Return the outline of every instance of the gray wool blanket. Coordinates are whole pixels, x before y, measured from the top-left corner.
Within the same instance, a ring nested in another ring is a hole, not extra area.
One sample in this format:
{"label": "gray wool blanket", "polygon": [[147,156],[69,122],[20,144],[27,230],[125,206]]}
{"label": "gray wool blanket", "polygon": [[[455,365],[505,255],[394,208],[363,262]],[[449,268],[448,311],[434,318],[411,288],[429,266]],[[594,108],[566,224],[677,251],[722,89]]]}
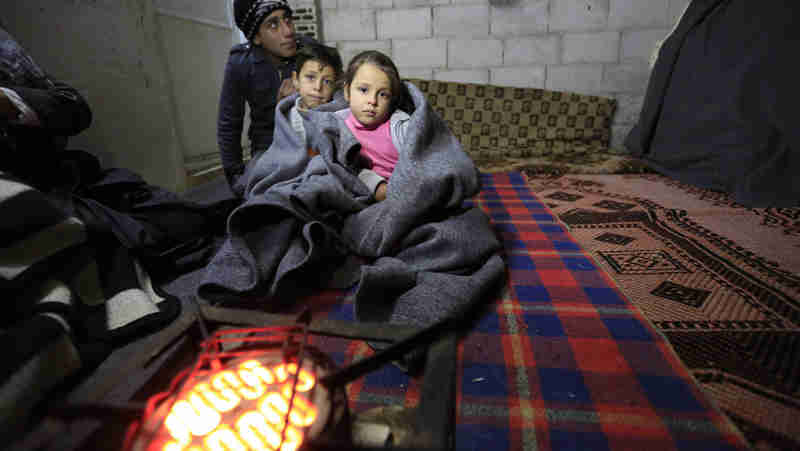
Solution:
{"label": "gray wool blanket", "polygon": [[[348,107],[339,100],[307,114],[305,123],[309,146],[319,153],[311,157],[290,124],[288,113],[296,96],[287,97],[278,105],[274,143],[252,167],[243,204],[233,211],[228,220],[228,237],[208,266],[197,293],[208,300],[267,299],[269,304],[258,308],[277,309],[296,299],[305,290],[323,288],[334,278],[358,282],[353,296],[357,320],[427,325],[488,298],[505,275],[505,264],[500,256],[501,246],[486,215],[477,207],[464,208],[464,201],[476,195],[481,188],[478,170],[445,123],[431,108],[422,93],[412,84],[405,83],[414,105],[407,131],[406,146],[399,149],[399,160],[388,183],[387,198],[377,203],[369,189],[357,176],[361,167],[360,146],[337,111]],[[354,255],[361,264],[347,264]]]}

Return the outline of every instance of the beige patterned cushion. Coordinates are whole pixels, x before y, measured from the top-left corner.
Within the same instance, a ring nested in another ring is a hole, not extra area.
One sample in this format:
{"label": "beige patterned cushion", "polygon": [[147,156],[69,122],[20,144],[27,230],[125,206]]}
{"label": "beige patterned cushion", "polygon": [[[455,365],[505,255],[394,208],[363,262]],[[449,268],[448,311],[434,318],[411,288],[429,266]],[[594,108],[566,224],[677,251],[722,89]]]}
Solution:
{"label": "beige patterned cushion", "polygon": [[609,147],[611,118],[616,107],[616,99],[533,88],[517,88],[455,82],[408,79],[425,93],[432,107],[448,124],[453,132],[460,140],[465,151],[474,159],[480,161],[493,161],[544,156],[564,158],[571,154],[584,155],[588,153],[607,152]]}

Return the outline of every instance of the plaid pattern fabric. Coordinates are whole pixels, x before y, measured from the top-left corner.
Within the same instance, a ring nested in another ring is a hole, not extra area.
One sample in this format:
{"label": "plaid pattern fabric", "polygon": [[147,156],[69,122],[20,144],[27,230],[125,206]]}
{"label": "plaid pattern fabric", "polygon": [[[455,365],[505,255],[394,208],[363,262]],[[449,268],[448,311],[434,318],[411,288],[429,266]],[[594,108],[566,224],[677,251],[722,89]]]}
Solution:
{"label": "plaid pattern fabric", "polygon": [[[509,276],[505,289],[493,303],[493,308],[459,346],[457,376],[456,449],[599,450],[722,450],[747,449],[739,433],[715,406],[711,405],[666,342],[624,296],[539,199],[528,188],[520,173],[483,174],[483,190],[468,204],[480,206],[491,218],[504,244]],[[348,385],[348,396],[354,412],[384,405],[417,405],[421,380],[411,379],[393,365],[387,365]],[[340,366],[372,353],[366,343],[334,338],[315,338],[315,344],[330,354]],[[313,298],[312,305],[330,318],[354,320],[352,305],[347,300],[347,293],[328,291]]]}
{"label": "plaid pattern fabric", "polygon": [[616,107],[616,99],[533,88],[517,88],[455,82],[408,79],[425,93],[431,106],[448,124],[468,154],[476,160],[490,160],[560,155],[582,155],[609,151],[611,119]]}

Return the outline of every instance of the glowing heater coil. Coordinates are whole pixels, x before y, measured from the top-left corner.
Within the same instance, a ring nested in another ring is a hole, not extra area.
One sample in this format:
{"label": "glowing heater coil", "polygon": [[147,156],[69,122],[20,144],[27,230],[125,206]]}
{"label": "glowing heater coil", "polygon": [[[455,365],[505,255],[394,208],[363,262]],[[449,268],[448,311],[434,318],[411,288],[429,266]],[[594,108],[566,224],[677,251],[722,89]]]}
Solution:
{"label": "glowing heater coil", "polygon": [[[286,359],[287,349],[253,336],[254,331],[263,331],[268,329],[240,329],[219,332],[204,343],[206,349],[218,349],[212,352],[203,353],[187,378],[186,371],[176,377],[170,390],[151,397],[144,418],[132,428],[133,432],[126,447],[132,451],[264,450],[275,451],[293,451],[298,449],[305,440],[316,437],[332,422],[339,422],[347,402],[333,402],[331,392],[317,383],[317,379],[331,371],[331,364],[320,364],[320,358]],[[236,333],[250,336],[241,340],[247,344],[233,351],[219,352],[222,345],[237,340],[225,338]],[[337,393],[336,399],[345,397]]]}

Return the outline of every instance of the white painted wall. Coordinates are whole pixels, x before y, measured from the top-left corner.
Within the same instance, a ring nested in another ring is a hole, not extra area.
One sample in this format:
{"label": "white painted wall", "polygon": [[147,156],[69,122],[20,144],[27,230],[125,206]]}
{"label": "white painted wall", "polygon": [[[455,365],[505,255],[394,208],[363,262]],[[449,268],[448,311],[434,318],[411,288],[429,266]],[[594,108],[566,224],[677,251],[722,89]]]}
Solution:
{"label": "white painted wall", "polygon": [[229,1],[165,0],[153,0],[163,62],[166,69],[178,145],[185,169],[191,173],[215,165],[219,162],[216,134],[216,122],[220,89],[223,80],[225,63],[231,46],[240,41],[240,35],[233,24]]}
{"label": "white painted wall", "polygon": [[151,0],[27,0],[5,2],[1,14],[8,29],[33,56],[46,71],[79,89],[87,99],[93,111],[93,122],[89,129],[71,140],[71,147],[84,149],[98,155],[106,166],[126,167],[142,175],[147,181],[171,189],[180,189],[185,183],[182,160],[178,147],[170,104],[166,72],[157,50],[157,34]]}

